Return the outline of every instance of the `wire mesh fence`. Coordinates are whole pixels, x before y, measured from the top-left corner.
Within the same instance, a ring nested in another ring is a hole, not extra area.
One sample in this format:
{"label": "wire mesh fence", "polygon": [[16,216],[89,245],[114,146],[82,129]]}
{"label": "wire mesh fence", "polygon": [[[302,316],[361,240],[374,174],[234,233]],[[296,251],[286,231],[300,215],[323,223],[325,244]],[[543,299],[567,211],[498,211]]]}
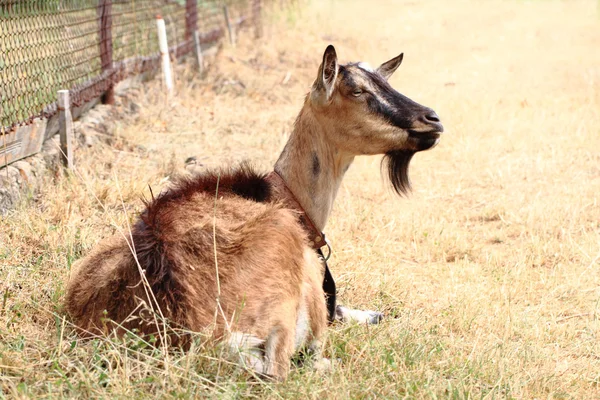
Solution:
{"label": "wire mesh fence", "polygon": [[227,5],[235,24],[250,20],[256,22],[261,5],[260,0],[231,0],[226,3],[218,0],[0,0],[0,136],[32,122],[34,118],[49,118],[57,112],[57,90],[70,89],[72,106],[77,106],[102,95],[109,96],[115,83],[129,76],[160,67],[160,59],[155,16],[160,15],[165,21],[172,57],[179,57],[194,50],[193,32],[198,30],[201,43],[214,42],[225,34],[223,6]]}

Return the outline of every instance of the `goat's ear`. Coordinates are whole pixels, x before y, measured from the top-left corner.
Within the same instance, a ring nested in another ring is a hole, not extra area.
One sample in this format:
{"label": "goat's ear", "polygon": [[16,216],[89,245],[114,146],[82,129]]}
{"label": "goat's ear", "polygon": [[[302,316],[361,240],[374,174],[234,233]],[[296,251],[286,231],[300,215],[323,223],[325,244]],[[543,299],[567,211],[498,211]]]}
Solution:
{"label": "goat's ear", "polygon": [[338,72],[338,66],[337,55],[335,49],[332,45],[329,45],[324,52],[322,64],[320,65],[317,80],[315,81],[314,92],[322,102],[328,102],[331,98],[334,90]]}
{"label": "goat's ear", "polygon": [[387,81],[391,76],[401,64],[403,59],[403,52],[400,55],[382,64],[377,68],[377,72],[383,76]]}

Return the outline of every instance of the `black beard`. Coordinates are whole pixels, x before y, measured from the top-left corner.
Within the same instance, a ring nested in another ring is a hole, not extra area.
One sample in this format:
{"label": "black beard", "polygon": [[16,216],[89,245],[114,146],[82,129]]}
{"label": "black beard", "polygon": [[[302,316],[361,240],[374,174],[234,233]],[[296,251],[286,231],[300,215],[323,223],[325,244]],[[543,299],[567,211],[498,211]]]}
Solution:
{"label": "black beard", "polygon": [[381,164],[382,170],[387,168],[389,180],[397,194],[401,196],[407,196],[411,189],[410,180],[408,174],[409,163],[416,151],[400,150],[394,150],[385,154]]}

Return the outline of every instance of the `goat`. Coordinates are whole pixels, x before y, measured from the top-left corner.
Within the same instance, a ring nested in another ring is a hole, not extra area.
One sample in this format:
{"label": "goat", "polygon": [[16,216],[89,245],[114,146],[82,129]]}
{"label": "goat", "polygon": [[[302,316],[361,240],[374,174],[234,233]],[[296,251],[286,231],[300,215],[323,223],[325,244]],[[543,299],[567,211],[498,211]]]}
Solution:
{"label": "goat", "polygon": [[408,164],[416,152],[432,148],[438,143],[443,127],[434,111],[411,100],[394,90],[387,81],[402,62],[402,54],[373,69],[362,63],[339,65],[334,47],[330,45],[326,49],[314,83],[295,122],[293,131],[270,175],[259,173],[245,163],[238,167],[203,173],[193,178],[180,178],[169,190],[148,202],[127,238],[117,235],[103,242],[75,265],[67,287],[66,310],[83,333],[106,333],[110,328],[122,333],[135,328],[143,334],[155,333],[159,328],[144,316],[144,307],[159,311],[171,324],[192,331],[213,330],[214,337],[249,347],[254,355],[250,362],[257,371],[282,380],[288,375],[291,357],[300,346],[308,345],[318,353],[320,341],[327,327],[328,306],[323,284],[326,265],[315,250],[323,244],[322,231],[330,213],[343,176],[357,155],[383,154],[392,186],[399,195],[409,191]]}

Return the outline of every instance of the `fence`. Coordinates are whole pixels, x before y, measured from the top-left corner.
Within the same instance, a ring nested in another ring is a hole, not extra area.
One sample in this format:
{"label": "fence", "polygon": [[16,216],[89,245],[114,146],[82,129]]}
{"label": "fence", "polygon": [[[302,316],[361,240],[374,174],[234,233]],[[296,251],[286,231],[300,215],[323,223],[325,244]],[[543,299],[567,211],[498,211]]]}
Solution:
{"label": "fence", "polygon": [[103,103],[112,103],[114,84],[128,77],[159,68],[161,59],[156,24],[156,15],[162,16],[165,22],[172,58],[178,58],[195,50],[194,35],[202,45],[217,41],[226,34],[226,23],[224,15],[228,15],[228,22],[234,28],[248,21],[255,26],[256,34],[260,34],[261,0],[206,1],[202,0],[0,0],[0,167],[39,151],[44,140],[57,132],[57,90],[69,89],[71,107],[79,107],[101,96]]}

